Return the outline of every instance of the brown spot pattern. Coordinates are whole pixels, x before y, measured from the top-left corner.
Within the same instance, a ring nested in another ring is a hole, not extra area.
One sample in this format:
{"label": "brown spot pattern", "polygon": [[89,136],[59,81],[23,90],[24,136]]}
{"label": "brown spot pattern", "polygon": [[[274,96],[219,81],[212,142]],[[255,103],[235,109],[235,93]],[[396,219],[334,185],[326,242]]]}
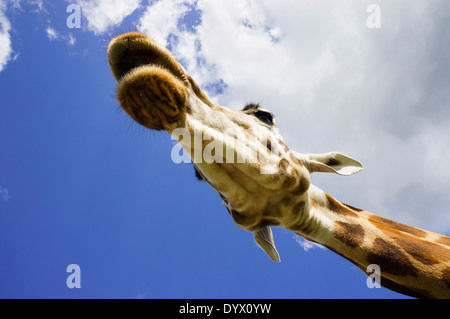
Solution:
{"label": "brown spot pattern", "polygon": [[289,161],[283,158],[280,162],[280,165],[283,172],[286,172],[285,176],[284,174],[284,179],[282,187],[284,189],[290,189],[296,186],[298,179],[298,171],[295,169],[291,169],[289,173],[288,172],[289,165]]}
{"label": "brown spot pattern", "polygon": [[283,197],[280,202],[282,205],[287,206],[290,204],[293,199],[292,196],[287,196],[287,195]]}
{"label": "brown spot pattern", "polygon": [[353,211],[346,206],[339,202],[329,195],[325,194],[326,195],[327,205],[329,209],[339,215],[351,217],[358,218],[358,215]]}
{"label": "brown spot pattern", "polygon": [[363,211],[363,210],[347,204],[343,203],[342,204],[354,211],[359,212]]}
{"label": "brown spot pattern", "polygon": [[284,152],[287,153],[289,152],[289,148],[282,140],[278,140],[280,145],[284,147]]}
{"label": "brown spot pattern", "polygon": [[407,225],[390,220],[376,215],[372,215],[369,219],[369,221],[379,229],[383,231],[384,232],[389,232],[393,229],[408,233],[421,238],[426,236],[426,232],[420,229]]}
{"label": "brown spot pattern", "polygon": [[284,170],[286,171],[288,169],[289,165],[288,159],[287,161],[284,157],[283,159],[280,160],[280,167]]}
{"label": "brown spot pattern", "polygon": [[269,152],[272,152],[272,142],[270,138],[268,137],[266,142],[266,146]]}
{"label": "brown spot pattern", "polygon": [[438,244],[421,239],[426,235],[425,231],[406,225],[383,218],[379,216],[374,215],[369,218],[370,222],[387,235],[407,253],[416,260],[426,265],[431,265],[450,260],[450,250]]}
{"label": "brown spot pattern", "polygon": [[421,239],[426,235],[425,231],[410,226],[395,222],[379,216],[374,215],[369,218],[369,221],[389,237],[414,259],[425,265],[434,265],[442,262],[446,262],[450,260],[450,250],[438,244]]}
{"label": "brown spot pattern", "polygon": [[292,162],[293,162],[298,165],[302,165],[303,166],[300,161],[296,158],[292,152],[289,152],[289,156]]}
{"label": "brown spot pattern", "polygon": [[361,225],[348,223],[339,221],[335,222],[335,237],[347,245],[353,248],[361,245],[364,239],[365,233],[364,229]]}
{"label": "brown spot pattern", "polygon": [[254,223],[254,218],[249,217],[242,214],[235,210],[231,210],[231,215],[233,219],[236,223],[240,225],[247,226]]}
{"label": "brown spot pattern", "polygon": [[396,239],[396,242],[409,254],[415,259],[423,264],[427,265],[431,265],[446,261],[447,261],[450,255],[448,250],[436,244],[419,240],[408,235],[409,238],[402,238]]}
{"label": "brown spot pattern", "polygon": [[292,194],[298,196],[303,194],[308,190],[310,185],[310,179],[304,176],[300,179],[298,187],[292,192]]}
{"label": "brown spot pattern", "polygon": [[407,256],[397,247],[381,238],[376,238],[373,243],[374,245],[371,253],[368,255],[367,259],[370,264],[375,264],[379,265],[383,272],[389,273],[393,275],[402,276],[417,276],[417,269],[411,262]]}

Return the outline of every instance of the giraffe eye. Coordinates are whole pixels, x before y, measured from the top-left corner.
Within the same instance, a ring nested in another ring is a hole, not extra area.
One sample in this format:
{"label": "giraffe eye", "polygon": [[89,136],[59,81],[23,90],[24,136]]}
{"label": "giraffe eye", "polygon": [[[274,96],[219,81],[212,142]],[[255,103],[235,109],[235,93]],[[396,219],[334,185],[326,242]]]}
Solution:
{"label": "giraffe eye", "polygon": [[273,125],[274,115],[269,112],[264,111],[260,110],[254,113],[254,115],[260,120],[265,123],[269,125]]}

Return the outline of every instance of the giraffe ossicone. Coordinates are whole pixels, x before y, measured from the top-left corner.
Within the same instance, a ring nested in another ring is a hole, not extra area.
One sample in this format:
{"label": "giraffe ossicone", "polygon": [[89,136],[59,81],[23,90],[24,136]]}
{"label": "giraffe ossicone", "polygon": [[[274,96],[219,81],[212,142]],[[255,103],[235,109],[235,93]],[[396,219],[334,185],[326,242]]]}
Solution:
{"label": "giraffe ossicone", "polygon": [[[117,98],[122,109],[139,124],[154,130],[165,130],[174,137],[193,162],[198,177],[205,180],[220,196],[234,221],[241,228],[253,233],[255,241],[273,261],[281,261],[274,242],[271,226],[278,226],[288,229],[310,241],[321,244],[352,262],[365,272],[369,265],[378,265],[381,270],[381,285],[398,292],[415,297],[450,298],[450,238],[442,235],[392,221],[338,201],[311,183],[311,172],[330,172],[342,175],[350,175],[361,171],[363,167],[357,160],[337,152],[321,154],[301,154],[290,150],[277,130],[274,115],[256,104],[250,104],[238,111],[216,104],[203,92],[190,75],[168,50],[141,33],[132,32],[115,37],[108,46],[108,59],[111,70],[118,83]],[[187,133],[183,139],[179,132],[180,128]]]}

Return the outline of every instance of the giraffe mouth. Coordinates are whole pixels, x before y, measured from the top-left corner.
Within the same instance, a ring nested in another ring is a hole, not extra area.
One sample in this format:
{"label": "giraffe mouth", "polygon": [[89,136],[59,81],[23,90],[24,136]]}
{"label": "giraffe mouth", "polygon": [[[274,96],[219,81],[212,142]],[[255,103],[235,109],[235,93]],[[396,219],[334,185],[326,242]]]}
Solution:
{"label": "giraffe mouth", "polygon": [[161,46],[145,35],[137,32],[132,32],[115,37],[108,46],[108,62],[113,75],[118,83],[117,96],[119,103],[123,110],[137,122],[151,129],[158,130],[164,129],[170,131],[179,126],[185,117],[187,106],[188,90],[191,85],[187,73],[166,48]]}

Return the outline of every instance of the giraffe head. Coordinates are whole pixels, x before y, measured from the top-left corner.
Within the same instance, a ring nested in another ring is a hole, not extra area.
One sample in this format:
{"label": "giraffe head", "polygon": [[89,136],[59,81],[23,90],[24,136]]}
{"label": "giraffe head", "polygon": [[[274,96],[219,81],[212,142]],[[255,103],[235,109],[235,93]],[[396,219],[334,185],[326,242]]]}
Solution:
{"label": "giraffe head", "polygon": [[152,130],[165,130],[180,142],[183,148],[192,159],[199,176],[210,184],[220,195],[234,220],[241,228],[255,233],[255,240],[268,254],[274,260],[279,260],[269,226],[285,226],[295,220],[309,207],[308,191],[310,184],[310,173],[318,171],[350,175],[361,170],[362,166],[358,161],[336,152],[324,154],[300,154],[289,149],[278,132],[273,114],[256,104],[250,104],[238,111],[216,104],[202,91],[189,74],[168,50],[141,33],[131,32],[114,38],[108,46],[108,58],[111,71],[118,82],[117,97],[121,108],[138,123]]}

